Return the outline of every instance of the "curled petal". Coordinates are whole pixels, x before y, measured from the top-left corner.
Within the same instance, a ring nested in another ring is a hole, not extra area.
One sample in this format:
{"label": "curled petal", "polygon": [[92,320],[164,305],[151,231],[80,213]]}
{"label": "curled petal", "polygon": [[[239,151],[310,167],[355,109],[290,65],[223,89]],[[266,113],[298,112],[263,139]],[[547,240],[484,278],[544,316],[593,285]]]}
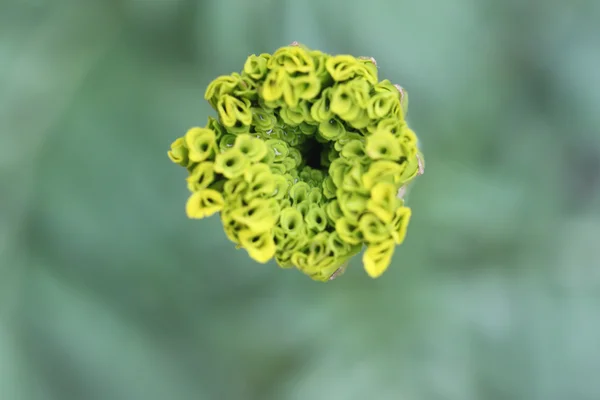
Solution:
{"label": "curled petal", "polygon": [[373,160],[381,160],[379,159],[387,160],[398,161],[403,154],[400,143],[394,135],[388,132],[377,132],[367,137],[365,149],[366,154]]}
{"label": "curled petal", "polygon": [[252,115],[252,119],[255,129],[261,131],[265,132],[271,130],[275,127],[277,122],[277,118],[272,111],[261,108],[255,107],[251,108]]}
{"label": "curled petal", "polygon": [[370,133],[381,132],[391,133],[392,135],[396,136],[400,135],[404,128],[406,124],[403,120],[397,118],[389,117],[381,120],[374,126],[368,128]]}
{"label": "curled petal", "polygon": [[317,204],[317,205],[321,203],[323,196],[323,195],[319,187],[313,187],[310,191],[309,195],[308,196],[308,201],[313,204]]}
{"label": "curled petal", "polygon": [[267,146],[264,141],[251,136],[248,134],[241,134],[236,137],[234,144],[234,149],[238,150],[243,154],[252,162],[258,162],[266,156],[268,150]]}
{"label": "curled petal", "polygon": [[250,163],[249,159],[238,149],[230,149],[225,152],[218,154],[215,161],[215,171],[230,179],[240,176],[244,173],[245,169],[249,167]]}
{"label": "curled petal", "polygon": [[172,143],[171,148],[168,152],[168,156],[171,160],[173,162],[182,166],[187,166],[189,162],[188,155],[188,149],[185,144],[184,138],[178,138]]}
{"label": "curled petal", "polygon": [[344,217],[337,219],[335,226],[335,230],[344,241],[352,245],[357,245],[361,243],[364,239],[362,233],[358,227],[358,223],[350,220]]}
{"label": "curled petal", "polygon": [[297,204],[309,200],[309,195],[311,188],[309,184],[305,182],[301,181],[296,183],[290,188],[289,195],[293,202],[293,204]]}
{"label": "curled petal", "polygon": [[222,210],[225,204],[221,193],[210,189],[206,189],[194,193],[190,196],[186,204],[186,213],[189,218],[200,219],[210,216]]}
{"label": "curled petal", "polygon": [[268,140],[265,143],[272,154],[274,162],[280,162],[284,160],[288,155],[289,151],[288,145],[284,141],[276,139]]}
{"label": "curled petal", "polygon": [[400,202],[397,197],[398,190],[394,184],[387,182],[378,182],[373,187],[371,191],[371,196],[367,203],[367,210],[369,210],[381,220],[386,223],[391,223],[396,209],[399,206]]}
{"label": "curled petal", "polygon": [[[281,200],[285,198],[288,194],[288,192],[290,185],[284,176],[280,175],[275,175],[273,178],[273,182],[275,186],[275,189],[273,193],[273,197],[277,200]],[[291,206],[291,201],[290,204]]]}
{"label": "curled petal", "polygon": [[297,126],[304,122],[305,116],[304,112],[300,105],[296,106],[298,107],[292,108],[281,108],[280,115],[283,122],[290,126]]}
{"label": "curled petal", "polygon": [[193,192],[202,190],[207,188],[213,183],[214,179],[214,163],[207,161],[196,165],[187,179],[188,185],[188,189]]}
{"label": "curled petal", "polygon": [[256,261],[264,264],[274,257],[276,249],[272,233],[266,232],[262,232],[258,233],[251,230],[244,230],[239,233],[240,244],[247,250],[250,257]]}
{"label": "curled petal", "polygon": [[241,100],[230,95],[224,95],[219,100],[217,104],[217,110],[219,114],[221,122],[224,126],[230,129],[234,128],[242,130],[246,129],[252,122],[252,113],[250,107],[250,101],[246,99]]}
{"label": "curled petal", "polygon": [[264,199],[254,198],[247,206],[243,206],[231,211],[231,218],[256,233],[266,232],[272,229],[277,221],[280,211],[277,202],[273,199]]}
{"label": "curled petal", "polygon": [[302,164],[303,160],[303,157],[300,151],[296,148],[290,148],[287,157],[293,159],[296,167]]}
{"label": "curled petal", "polygon": [[219,141],[219,148],[220,152],[224,152],[234,147],[235,142],[236,138],[236,135],[228,133],[222,136]]}
{"label": "curled petal", "polygon": [[344,135],[346,131],[342,122],[338,118],[334,117],[325,122],[321,122],[319,126],[319,131],[322,136],[323,137],[328,140],[335,140],[340,137]]}
{"label": "curled petal", "polygon": [[362,161],[366,158],[365,142],[358,140],[349,140],[344,146],[340,154],[345,158],[352,160]]}
{"label": "curled petal", "polygon": [[262,87],[262,91],[261,92],[263,100],[267,102],[275,102],[281,99],[283,95],[284,87],[287,87],[289,84],[289,79],[284,69],[280,68],[277,68],[270,71],[267,76]]}
{"label": "curled petal", "polygon": [[326,67],[329,73],[335,81],[340,82],[346,81],[357,76],[363,77],[373,84],[377,81],[370,71],[358,60],[354,57],[347,55],[339,55],[337,56],[333,56],[328,59],[326,63]]}
{"label": "curled petal", "polygon": [[238,85],[240,80],[241,80],[241,76],[237,75],[227,75],[218,77],[209,84],[205,93],[205,99],[210,103],[212,107],[216,109],[218,103],[221,98],[225,95],[232,94],[235,89]]}
{"label": "curled petal", "polygon": [[314,61],[309,52],[305,49],[299,46],[294,46],[292,47],[284,47],[277,50],[273,55],[269,61],[269,67],[272,68],[280,67],[288,73],[308,73],[314,71]]}
{"label": "curled petal", "polygon": [[327,216],[325,212],[322,208],[317,206],[313,204],[310,208],[305,218],[308,229],[319,232],[323,231],[327,226]]}
{"label": "curled petal", "polygon": [[360,217],[359,224],[359,228],[362,232],[363,236],[368,243],[378,243],[390,239],[391,235],[390,229],[374,214],[370,213],[365,213]]}
{"label": "curled petal", "polygon": [[184,138],[186,145],[189,150],[188,156],[190,160],[197,162],[201,162],[209,158],[214,152],[216,148],[216,137],[215,132],[207,128],[200,128],[196,127],[188,130]]}
{"label": "curled petal", "polygon": [[314,73],[310,73],[310,74],[298,76],[291,79],[291,84],[293,88],[298,94],[298,98],[305,100],[311,100],[318,96],[321,88],[321,84],[318,78]]}
{"label": "curled petal", "polygon": [[247,182],[241,176],[234,179],[228,179],[223,187],[223,193],[228,201],[237,201],[245,195],[248,191],[249,186]]}
{"label": "curled petal", "polygon": [[328,121],[333,117],[333,113],[330,107],[331,98],[330,100],[331,92],[331,88],[327,88],[321,93],[321,97],[312,105],[311,110],[311,115],[313,120],[320,123]]}
{"label": "curled petal", "polygon": [[258,97],[257,86],[256,82],[248,76],[241,76],[239,80],[238,84],[233,92],[233,95],[238,98],[253,101],[257,100]]}
{"label": "curled petal", "polygon": [[363,262],[365,270],[371,278],[376,278],[382,275],[388,267],[391,261],[395,247],[394,241],[390,239],[377,244],[372,244],[368,246],[363,256]]}
{"label": "curled petal", "polygon": [[311,110],[312,103],[305,100],[300,102],[299,107],[303,117],[303,121],[299,124],[300,132],[306,135],[312,134],[317,130],[315,125],[317,121],[312,117]]}
{"label": "curled petal", "polygon": [[396,211],[392,222],[393,230],[392,235],[394,242],[398,245],[402,244],[406,236],[408,226],[410,221],[411,215],[411,209],[407,207],[399,207]]}
{"label": "curled petal", "polygon": [[280,225],[282,230],[287,234],[302,234],[304,227],[304,219],[302,215],[296,208],[289,207],[282,210],[280,218]]}
{"label": "curled petal", "polygon": [[271,171],[267,165],[263,164],[255,164],[247,169],[244,173],[244,179],[248,184],[248,194],[244,197],[248,201],[256,197],[268,197],[273,195],[277,187]]}
{"label": "curled petal", "polygon": [[382,92],[378,93],[371,97],[367,108],[369,117],[373,119],[383,118],[389,115],[393,115],[394,107],[399,107],[400,105],[398,97],[394,93],[388,92]]}
{"label": "curled petal", "polygon": [[366,110],[361,110],[357,117],[353,119],[348,121],[350,125],[356,129],[362,129],[366,127],[370,124],[372,120],[370,119]]}
{"label": "curled petal", "polygon": [[328,57],[329,56],[319,51],[313,51],[310,53],[313,60],[315,66],[314,70],[316,75],[323,84],[331,83],[332,79],[327,69],[326,64]]}
{"label": "curled petal", "polygon": [[342,190],[338,190],[338,200],[341,208],[346,218],[352,221],[358,221],[360,216],[366,209],[368,197],[360,193],[356,192],[346,192]]}
{"label": "curled petal", "polygon": [[327,176],[323,182],[322,184],[323,190],[323,195],[328,199],[333,199],[336,195],[337,188],[331,177],[332,176]]}
{"label": "curled petal", "polygon": [[338,158],[332,162],[329,168],[329,174],[332,179],[335,186],[340,187],[342,186],[344,177],[353,165],[350,161],[343,158]]}
{"label": "curled petal", "polygon": [[266,75],[267,71],[267,64],[271,56],[267,54],[262,54],[258,56],[254,54],[248,57],[244,65],[244,73],[250,77],[255,80],[260,80]]}
{"label": "curled petal", "polygon": [[344,191],[351,192],[365,193],[366,191],[363,185],[362,180],[363,170],[363,166],[359,164],[355,164],[347,171],[343,178],[342,182],[341,187]]}
{"label": "curled petal", "polygon": [[336,225],[336,221],[344,217],[344,215],[339,203],[340,202],[336,199],[335,199],[331,201],[325,206],[326,213],[329,220],[332,225],[334,226]]}
{"label": "curled petal", "polygon": [[372,163],[367,172],[363,174],[363,183],[366,189],[371,190],[378,182],[387,182],[399,186],[402,182],[402,175],[405,170],[405,165],[386,160],[380,160]]}
{"label": "curled petal", "polygon": [[331,106],[331,111],[338,115],[341,118],[346,121],[351,121],[356,119],[361,113],[361,107],[358,101],[355,97],[355,94],[350,85],[344,84],[340,84],[332,91]]}

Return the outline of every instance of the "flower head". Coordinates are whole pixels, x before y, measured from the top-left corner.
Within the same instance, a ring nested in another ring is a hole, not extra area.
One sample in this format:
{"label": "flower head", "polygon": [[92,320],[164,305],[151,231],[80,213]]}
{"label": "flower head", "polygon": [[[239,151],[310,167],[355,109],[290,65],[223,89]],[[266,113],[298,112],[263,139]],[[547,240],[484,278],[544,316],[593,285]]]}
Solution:
{"label": "flower head", "polygon": [[205,127],[195,127],[174,141],[168,154],[171,160],[189,170],[187,185],[191,193],[186,206],[187,217],[200,219],[219,213],[226,236],[240,248],[244,248],[251,258],[263,264],[273,259],[283,268],[295,267],[316,281],[327,281],[341,274],[349,260],[366,246],[363,258],[364,269],[372,277],[379,277],[389,266],[395,247],[403,242],[411,214],[401,195],[406,185],[423,172],[423,158],[417,147],[417,138],[406,122],[408,95],[402,87],[379,78],[374,58],[324,54],[294,43],[271,54],[250,55],[241,72],[216,78],[207,88],[205,98],[218,114],[218,119],[210,117]]}

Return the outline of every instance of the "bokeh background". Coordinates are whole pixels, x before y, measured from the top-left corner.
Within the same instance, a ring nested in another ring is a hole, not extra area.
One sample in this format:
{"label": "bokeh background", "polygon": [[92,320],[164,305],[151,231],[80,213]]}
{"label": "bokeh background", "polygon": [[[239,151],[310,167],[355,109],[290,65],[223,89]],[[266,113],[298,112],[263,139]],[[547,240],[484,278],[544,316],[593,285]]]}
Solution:
{"label": "bokeh background", "polygon": [[[338,399],[465,400],[600,400],[600,11],[600,1],[518,0],[253,0],[0,0],[0,399],[155,400],[169,399],[298,400]],[[217,217],[199,222],[185,219],[185,171],[170,162],[165,154],[173,140],[214,113],[203,99],[205,86],[217,75],[240,70],[248,54],[272,51],[295,40],[327,52],[375,56],[382,76],[406,87],[410,94],[409,122],[421,139],[428,166],[409,196],[414,215],[406,242],[397,250],[391,269],[379,280],[368,279],[357,257],[344,277],[327,284],[315,283],[295,271],[255,263],[226,240]]]}

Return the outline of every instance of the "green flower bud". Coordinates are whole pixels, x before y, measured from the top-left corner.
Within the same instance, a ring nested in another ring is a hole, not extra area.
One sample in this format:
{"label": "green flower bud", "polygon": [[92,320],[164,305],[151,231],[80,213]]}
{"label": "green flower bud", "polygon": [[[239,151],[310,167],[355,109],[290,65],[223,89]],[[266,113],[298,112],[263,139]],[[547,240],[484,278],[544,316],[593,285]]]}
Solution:
{"label": "green flower bud", "polygon": [[404,119],[407,111],[408,97],[405,89],[386,80],[379,81],[375,59],[345,55],[330,55],[295,44],[278,49],[274,54],[250,55],[241,72],[219,77],[208,85],[204,97],[217,112],[219,118],[209,117],[206,127],[191,129],[172,143],[168,155],[171,161],[187,169],[187,186],[192,193],[184,207],[189,218],[202,218],[219,213],[226,236],[239,248],[245,249],[250,257],[261,264],[273,259],[282,268],[294,267],[312,279],[325,282],[342,274],[349,260],[367,246],[363,259],[364,270],[372,277],[379,277],[388,268],[396,245],[403,243],[412,211],[402,201],[401,190],[424,171],[424,157],[419,151],[417,138]]}

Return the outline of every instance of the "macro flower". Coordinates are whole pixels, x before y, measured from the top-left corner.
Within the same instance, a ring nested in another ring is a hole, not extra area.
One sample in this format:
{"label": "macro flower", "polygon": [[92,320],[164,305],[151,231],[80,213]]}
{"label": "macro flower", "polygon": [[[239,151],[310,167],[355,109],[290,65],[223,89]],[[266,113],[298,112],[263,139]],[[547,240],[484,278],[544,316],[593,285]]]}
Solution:
{"label": "macro flower", "polygon": [[202,219],[219,213],[226,236],[258,263],[265,263],[273,259],[281,268],[296,268],[316,281],[329,281],[343,272],[349,260],[364,249],[363,264],[368,275],[375,278],[383,274],[390,264],[395,248],[404,241],[411,214],[402,196],[408,183],[423,173],[423,156],[418,150],[416,134],[406,124],[408,96],[405,90],[387,80],[379,80],[376,63],[373,58],[326,54],[294,43],[270,54],[250,55],[244,64],[242,72],[218,77],[209,84],[204,96],[219,117],[209,117],[205,127],[194,127],[174,141],[168,154],[170,159],[188,171],[187,186],[191,193],[185,208],[188,218]]}

